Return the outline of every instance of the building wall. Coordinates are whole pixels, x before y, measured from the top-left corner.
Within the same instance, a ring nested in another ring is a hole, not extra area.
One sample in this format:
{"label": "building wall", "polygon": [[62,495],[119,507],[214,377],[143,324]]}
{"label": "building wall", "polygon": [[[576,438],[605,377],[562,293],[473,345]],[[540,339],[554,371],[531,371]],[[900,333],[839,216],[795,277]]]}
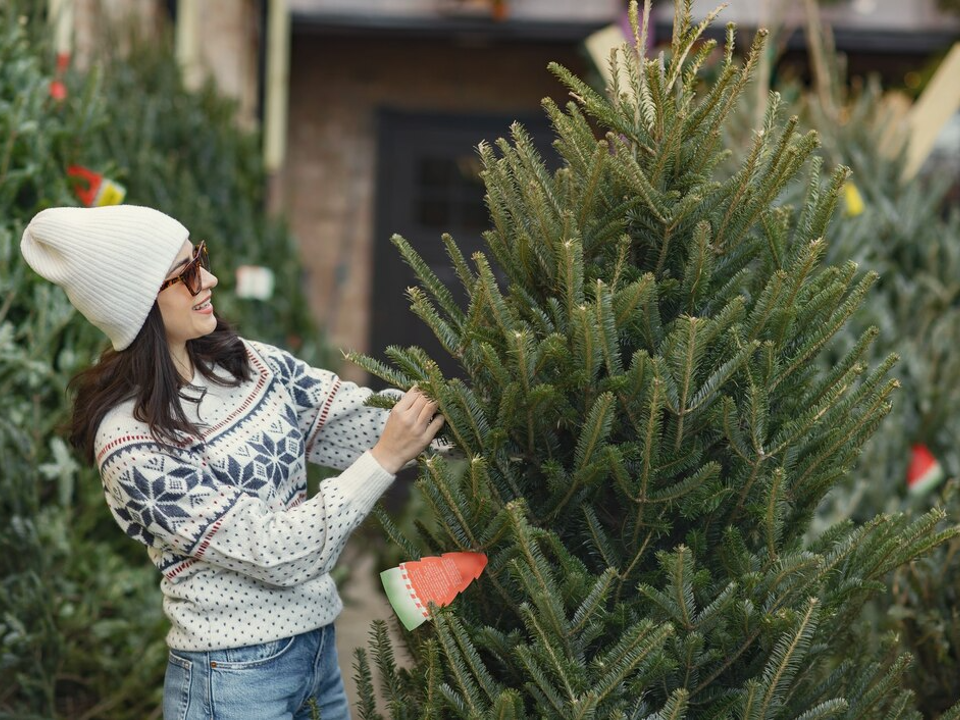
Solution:
{"label": "building wall", "polygon": [[[74,0],[70,16],[70,41],[72,46],[73,60],[81,69],[87,69],[97,53],[97,44],[103,41],[103,25],[110,22],[132,25],[143,37],[158,36],[165,14],[159,2],[155,0]],[[60,8],[66,8],[68,3],[61,3]]]}
{"label": "building wall", "polygon": [[[819,12],[822,22],[831,26],[864,31],[874,30],[918,33],[948,30],[955,32],[960,30],[960,20],[956,16],[939,10],[937,0],[850,0],[829,5],[824,3]],[[766,0],[766,2],[732,2],[719,16],[718,23],[732,22],[747,27],[767,26],[775,16],[781,18],[791,27],[803,27],[806,16],[805,3],[792,0]],[[702,20],[721,3],[715,0],[693,0],[692,13],[695,21]],[[656,3],[653,17],[663,22],[672,22],[673,4],[668,2]]]}
{"label": "building wall", "polygon": [[221,92],[238,102],[238,120],[244,128],[252,129],[257,126],[258,98],[258,61],[263,28],[259,0],[204,0],[199,6],[200,15],[199,22],[202,29],[202,40],[200,44],[200,60],[204,77],[213,76]]}
{"label": "building wall", "polygon": [[[374,244],[388,239],[375,237],[376,113],[379,106],[405,110],[469,113],[527,113],[537,110],[544,95],[564,99],[563,88],[545,68],[552,59],[582,73],[584,64],[574,47],[555,44],[503,44],[472,47],[439,42],[423,43],[408,39],[325,37],[295,34],[291,52],[288,153],[286,166],[280,181],[281,201],[301,246],[311,307],[335,346],[348,350],[368,351]],[[343,376],[363,381],[361,371],[346,367]],[[396,300],[406,306],[405,297]]]}
{"label": "building wall", "polygon": [[[317,15],[342,13],[357,16],[368,15],[427,18],[440,16],[475,15],[490,15],[493,0],[289,0],[289,8],[296,13],[308,13]],[[510,19],[570,22],[579,21],[593,21],[606,22],[625,6],[621,0],[525,0],[504,0],[507,15]]]}
{"label": "building wall", "polygon": [[[196,67],[186,69],[187,83],[196,87],[212,77],[223,94],[237,101],[237,120],[244,128],[253,129],[258,123],[259,58],[262,30],[261,0],[202,0],[196,3],[198,38]],[[73,0],[71,35],[75,62],[82,68],[88,67],[103,36],[104,23],[132,24],[142,36],[159,38],[170,20],[165,0]]]}

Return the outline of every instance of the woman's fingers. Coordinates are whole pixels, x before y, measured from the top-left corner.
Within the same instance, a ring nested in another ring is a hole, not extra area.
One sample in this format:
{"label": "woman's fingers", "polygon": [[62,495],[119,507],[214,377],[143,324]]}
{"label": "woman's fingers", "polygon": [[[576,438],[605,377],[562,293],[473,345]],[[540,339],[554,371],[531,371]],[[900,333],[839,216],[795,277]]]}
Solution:
{"label": "woman's fingers", "polygon": [[436,402],[431,401],[424,404],[418,413],[417,420],[420,426],[427,425],[437,413],[438,405]]}
{"label": "woman's fingers", "polygon": [[438,403],[431,400],[415,386],[397,403],[397,409],[409,416],[414,428],[418,430],[429,424],[431,420],[437,412],[438,407]]}
{"label": "woman's fingers", "polygon": [[445,424],[445,420],[444,416],[436,413],[428,424],[427,429],[427,433],[431,441],[433,438]]}
{"label": "woman's fingers", "polygon": [[411,408],[418,397],[423,396],[416,385],[414,385],[401,397],[395,405],[394,408],[402,411]]}
{"label": "woman's fingers", "polygon": [[426,448],[445,423],[445,419],[438,412],[438,404],[430,399],[414,387],[404,395],[389,414],[381,437],[372,449],[373,455],[382,466],[390,472],[395,472],[407,462],[413,459]]}

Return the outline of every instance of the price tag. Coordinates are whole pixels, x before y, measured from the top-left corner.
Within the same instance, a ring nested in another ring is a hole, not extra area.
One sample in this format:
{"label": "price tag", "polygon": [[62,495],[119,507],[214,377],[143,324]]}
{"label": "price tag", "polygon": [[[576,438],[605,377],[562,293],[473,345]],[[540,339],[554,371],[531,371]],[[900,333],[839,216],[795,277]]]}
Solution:
{"label": "price tag", "polygon": [[275,277],[273,272],[270,268],[262,266],[244,265],[238,267],[236,271],[236,294],[239,298],[262,300],[267,300],[272,297],[275,284]]}

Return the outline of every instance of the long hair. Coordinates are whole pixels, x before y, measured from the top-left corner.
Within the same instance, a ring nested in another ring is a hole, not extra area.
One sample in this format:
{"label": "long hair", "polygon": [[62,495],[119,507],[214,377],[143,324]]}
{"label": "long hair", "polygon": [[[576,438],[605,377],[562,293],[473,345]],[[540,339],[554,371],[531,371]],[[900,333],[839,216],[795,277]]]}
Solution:
{"label": "long hair", "polygon": [[[71,418],[67,427],[70,442],[88,462],[93,463],[95,438],[100,423],[110,410],[129,399],[134,399],[134,418],[148,424],[151,434],[157,442],[166,445],[180,444],[186,435],[200,436],[200,429],[187,418],[180,401],[180,390],[188,383],[179,376],[170,353],[159,306],[155,303],[138,335],[129,347],[119,352],[109,348],[102,353],[97,363],[75,375],[68,386],[75,392]],[[226,386],[237,386],[251,377],[252,370],[244,345],[231,326],[217,315],[217,328],[208,335],[188,341],[186,347],[194,367],[210,382]],[[213,373],[214,364],[227,370],[233,379],[222,379]]]}

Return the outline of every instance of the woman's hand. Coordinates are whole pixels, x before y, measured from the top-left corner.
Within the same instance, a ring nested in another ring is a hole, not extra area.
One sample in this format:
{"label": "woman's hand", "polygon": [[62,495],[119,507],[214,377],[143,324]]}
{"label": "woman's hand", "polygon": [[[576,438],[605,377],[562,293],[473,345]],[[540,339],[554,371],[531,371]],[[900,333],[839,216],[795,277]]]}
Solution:
{"label": "woman's hand", "polygon": [[430,401],[415,385],[401,398],[390,412],[381,437],[370,452],[381,466],[390,473],[394,474],[426,448],[445,423],[443,416],[437,413],[438,406],[436,402]]}

